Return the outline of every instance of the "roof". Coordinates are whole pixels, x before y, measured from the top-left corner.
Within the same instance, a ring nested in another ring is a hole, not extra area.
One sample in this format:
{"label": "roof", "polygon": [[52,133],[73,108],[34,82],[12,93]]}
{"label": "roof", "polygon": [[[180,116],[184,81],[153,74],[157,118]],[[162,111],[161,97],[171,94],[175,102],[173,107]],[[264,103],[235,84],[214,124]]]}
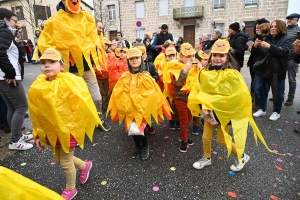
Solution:
{"label": "roof", "polygon": [[82,0],[81,2],[86,6],[90,8],[92,10],[94,10],[94,8],[84,1]]}

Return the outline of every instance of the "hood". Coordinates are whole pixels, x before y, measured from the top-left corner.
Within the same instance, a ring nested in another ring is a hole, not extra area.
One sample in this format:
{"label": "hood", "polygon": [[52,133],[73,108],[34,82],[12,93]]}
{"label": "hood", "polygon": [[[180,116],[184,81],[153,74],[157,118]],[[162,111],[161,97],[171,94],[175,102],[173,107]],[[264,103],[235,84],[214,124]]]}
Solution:
{"label": "hood", "polygon": [[0,28],[7,28],[8,26],[4,20],[0,20]]}
{"label": "hood", "polygon": [[60,1],[56,6],[56,10],[59,11],[60,9],[65,10],[65,8],[64,4]]}
{"label": "hood", "polygon": [[141,56],[142,61],[141,64],[141,65],[138,71],[133,71],[133,70],[130,65],[128,60],[127,58],[128,70],[131,71],[129,72],[134,74],[142,72],[146,70],[144,60],[143,62],[143,57]]}

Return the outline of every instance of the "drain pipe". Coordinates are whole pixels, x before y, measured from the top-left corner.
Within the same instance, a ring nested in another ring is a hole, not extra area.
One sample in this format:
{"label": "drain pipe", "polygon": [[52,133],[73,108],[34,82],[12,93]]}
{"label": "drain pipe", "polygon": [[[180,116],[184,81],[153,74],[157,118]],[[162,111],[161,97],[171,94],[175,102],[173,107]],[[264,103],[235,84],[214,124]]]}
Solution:
{"label": "drain pipe", "polygon": [[121,18],[120,15],[121,17],[120,10],[120,0],[118,0],[119,12],[119,31],[122,32],[121,27]]}

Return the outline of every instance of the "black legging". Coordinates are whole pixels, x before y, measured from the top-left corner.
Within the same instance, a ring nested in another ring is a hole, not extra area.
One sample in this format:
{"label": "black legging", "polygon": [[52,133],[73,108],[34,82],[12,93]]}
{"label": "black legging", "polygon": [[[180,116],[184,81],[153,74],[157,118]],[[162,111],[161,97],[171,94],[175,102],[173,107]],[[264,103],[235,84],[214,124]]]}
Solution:
{"label": "black legging", "polygon": [[139,136],[135,135],[134,134],[133,139],[137,148],[147,147],[148,143],[147,142],[147,137],[145,136]]}

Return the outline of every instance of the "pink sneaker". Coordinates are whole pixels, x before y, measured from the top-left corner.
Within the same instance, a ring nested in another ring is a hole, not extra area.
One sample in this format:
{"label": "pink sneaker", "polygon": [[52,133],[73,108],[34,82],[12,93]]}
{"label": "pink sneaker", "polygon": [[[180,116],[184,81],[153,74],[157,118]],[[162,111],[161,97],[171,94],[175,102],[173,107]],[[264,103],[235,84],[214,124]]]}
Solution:
{"label": "pink sneaker", "polygon": [[70,190],[64,189],[63,192],[61,196],[66,200],[70,200],[74,198],[75,197],[77,193],[77,189],[75,188],[72,190]]}
{"label": "pink sneaker", "polygon": [[90,169],[91,171],[92,166],[92,162],[90,161],[86,161],[85,164],[85,168],[81,170],[80,171],[80,183],[83,184],[88,180]]}

